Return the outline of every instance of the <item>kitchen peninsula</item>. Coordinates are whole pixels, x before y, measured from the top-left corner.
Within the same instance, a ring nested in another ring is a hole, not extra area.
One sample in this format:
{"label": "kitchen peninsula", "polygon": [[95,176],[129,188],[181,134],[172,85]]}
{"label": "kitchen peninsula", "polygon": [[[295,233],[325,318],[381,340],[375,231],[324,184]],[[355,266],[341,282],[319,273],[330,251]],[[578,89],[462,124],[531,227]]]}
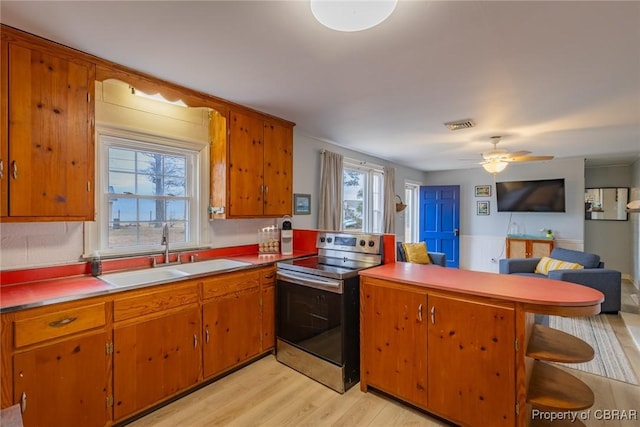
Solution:
{"label": "kitchen peninsula", "polygon": [[462,425],[475,426],[529,426],[531,407],[552,411],[580,410],[593,406],[594,396],[588,386],[567,373],[543,361],[567,361],[569,349],[583,349],[570,360],[574,362],[590,360],[593,356],[591,348],[584,342],[570,335],[534,323],[534,313],[568,316],[589,316],[598,314],[604,297],[599,291],[566,282],[552,280],[452,269],[436,266],[399,262],[361,271],[361,390],[365,392],[371,387],[382,391],[427,411]]}

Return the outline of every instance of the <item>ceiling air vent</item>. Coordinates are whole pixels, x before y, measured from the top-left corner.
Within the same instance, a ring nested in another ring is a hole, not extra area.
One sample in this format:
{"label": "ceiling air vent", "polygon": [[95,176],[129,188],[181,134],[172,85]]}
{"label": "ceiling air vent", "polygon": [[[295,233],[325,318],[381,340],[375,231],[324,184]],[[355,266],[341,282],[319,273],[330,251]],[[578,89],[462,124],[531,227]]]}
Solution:
{"label": "ceiling air vent", "polygon": [[464,119],[466,120],[462,120],[451,122],[449,122],[444,124],[449,130],[453,131],[461,129],[471,128],[475,126],[475,122],[473,120],[469,119]]}

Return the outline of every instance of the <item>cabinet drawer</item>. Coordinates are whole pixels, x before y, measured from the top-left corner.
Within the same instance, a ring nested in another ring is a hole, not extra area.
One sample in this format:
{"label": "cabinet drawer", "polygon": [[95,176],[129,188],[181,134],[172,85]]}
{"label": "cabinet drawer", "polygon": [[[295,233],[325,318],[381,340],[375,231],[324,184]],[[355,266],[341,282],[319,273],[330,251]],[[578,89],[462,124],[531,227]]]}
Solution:
{"label": "cabinet drawer", "polygon": [[262,270],[261,275],[261,282],[263,286],[267,285],[267,286],[271,285],[271,286],[275,285],[276,275],[276,269],[274,268],[270,268],[268,269]]}
{"label": "cabinet drawer", "polygon": [[259,288],[261,271],[252,271],[248,272],[242,272],[229,274],[203,280],[203,298],[208,299],[225,295],[230,293],[247,290],[253,288]]}
{"label": "cabinet drawer", "polygon": [[14,333],[15,347],[18,348],[43,341],[99,327],[104,326],[106,322],[105,309],[105,302],[61,311],[31,318],[16,320],[14,323]]}
{"label": "cabinet drawer", "polygon": [[150,291],[138,291],[133,295],[114,301],[114,321],[116,322],[142,316],[161,311],[178,307],[180,306],[198,302],[198,287],[197,283],[191,283],[186,286],[173,286],[169,289]]}

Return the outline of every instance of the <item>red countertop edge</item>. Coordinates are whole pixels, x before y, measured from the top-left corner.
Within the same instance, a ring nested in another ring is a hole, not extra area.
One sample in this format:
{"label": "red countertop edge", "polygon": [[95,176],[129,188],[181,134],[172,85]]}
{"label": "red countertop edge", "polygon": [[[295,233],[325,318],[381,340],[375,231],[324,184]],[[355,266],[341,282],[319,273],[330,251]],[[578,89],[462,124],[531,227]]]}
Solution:
{"label": "red countertop edge", "polygon": [[[69,301],[117,292],[122,292],[128,290],[114,288],[102,281],[90,275],[84,274],[73,276],[61,277],[2,286],[0,290],[0,311],[6,312],[46,305],[65,301]],[[272,264],[282,260],[312,255],[316,252],[300,251],[296,251],[291,255],[271,254],[267,255],[245,253],[234,255],[227,252],[221,256],[251,263],[255,266]],[[208,259],[216,257],[208,257]]]}
{"label": "red countertop edge", "polygon": [[584,286],[568,282],[549,279],[466,270],[462,270],[431,265],[426,265],[402,262],[398,262],[368,269],[359,272],[361,276],[393,281],[432,289],[463,293],[477,296],[488,297],[510,301],[537,305],[560,306],[588,306],[602,303],[605,297],[600,291]]}
{"label": "red countertop edge", "polygon": [[[90,274],[90,266],[89,262],[77,262],[79,263],[56,266],[51,266],[27,269],[21,269],[4,271],[0,271],[0,287],[18,284],[85,275]],[[151,267],[151,258],[155,257],[159,264],[163,259],[163,255],[145,256],[137,256],[114,259],[105,259],[102,263],[103,273],[131,269]],[[192,255],[196,255],[198,261],[219,257],[240,255],[245,254],[257,254],[258,250],[257,244],[233,247],[181,252],[184,260],[188,259]],[[172,259],[175,255],[171,253]]]}
{"label": "red countertop edge", "polygon": [[[63,265],[0,271],[0,287],[59,278],[65,278],[90,274],[90,265],[88,261]],[[202,250],[184,251],[180,253],[185,261],[189,259],[191,255],[195,255],[198,261],[227,256],[248,255],[254,255],[258,253],[258,244],[253,244],[246,245]],[[152,257],[159,263],[163,261],[163,255],[147,255],[145,256],[136,256],[114,259],[104,259],[102,263],[103,273],[124,270],[150,267]],[[293,237],[295,250],[312,254],[316,253],[317,230],[310,230],[296,229]],[[171,254],[173,260],[176,254]]]}
{"label": "red countertop edge", "polygon": [[[82,298],[114,292],[114,289],[90,275],[90,262],[79,262],[72,264],[26,269],[0,271],[0,308],[2,312]],[[308,230],[294,229],[294,254],[290,256],[278,254],[258,254],[258,244],[253,244],[240,246],[181,252],[184,260],[188,260],[192,254],[200,261],[223,257],[230,257],[257,265],[273,263],[286,259],[313,255],[317,253],[316,244],[318,230]],[[102,261],[103,273],[144,268],[150,267],[152,256],[136,256]],[[383,238],[383,263],[394,263],[396,254],[395,235],[385,234]],[[157,262],[162,262],[164,255],[155,255]]]}

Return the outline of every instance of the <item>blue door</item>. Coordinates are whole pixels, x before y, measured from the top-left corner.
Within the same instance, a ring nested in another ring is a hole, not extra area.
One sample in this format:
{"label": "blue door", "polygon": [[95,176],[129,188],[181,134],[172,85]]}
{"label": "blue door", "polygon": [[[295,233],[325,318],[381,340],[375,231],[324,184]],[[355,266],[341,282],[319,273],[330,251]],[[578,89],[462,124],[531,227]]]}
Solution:
{"label": "blue door", "polygon": [[426,242],[429,251],[446,253],[447,267],[459,268],[459,260],[460,186],[420,186],[420,207],[419,240]]}

